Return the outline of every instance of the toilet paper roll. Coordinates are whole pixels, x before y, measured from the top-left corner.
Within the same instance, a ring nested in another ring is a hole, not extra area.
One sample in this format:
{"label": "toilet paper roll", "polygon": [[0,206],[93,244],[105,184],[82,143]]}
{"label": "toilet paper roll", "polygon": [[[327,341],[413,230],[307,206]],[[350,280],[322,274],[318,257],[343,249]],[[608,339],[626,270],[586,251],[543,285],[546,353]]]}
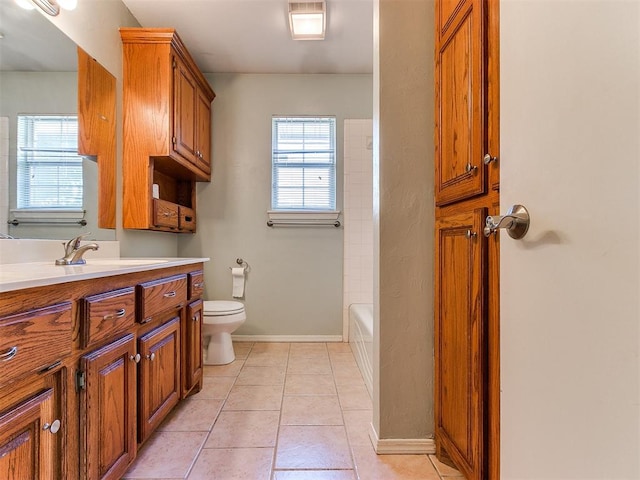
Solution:
{"label": "toilet paper roll", "polygon": [[237,298],[241,298],[244,296],[245,274],[245,268],[241,267],[231,268],[232,272],[232,297]]}

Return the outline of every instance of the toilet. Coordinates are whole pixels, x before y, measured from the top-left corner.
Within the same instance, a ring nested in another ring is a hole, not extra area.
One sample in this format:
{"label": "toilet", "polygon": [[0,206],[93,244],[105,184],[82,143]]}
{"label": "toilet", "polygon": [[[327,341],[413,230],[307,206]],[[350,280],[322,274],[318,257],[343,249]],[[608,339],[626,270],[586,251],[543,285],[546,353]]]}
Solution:
{"label": "toilet", "polygon": [[235,355],[232,342],[231,333],[233,332],[245,322],[246,318],[245,308],[244,304],[234,301],[204,301],[202,330],[203,340],[203,351],[204,363],[207,365],[222,365],[230,363],[235,360]]}

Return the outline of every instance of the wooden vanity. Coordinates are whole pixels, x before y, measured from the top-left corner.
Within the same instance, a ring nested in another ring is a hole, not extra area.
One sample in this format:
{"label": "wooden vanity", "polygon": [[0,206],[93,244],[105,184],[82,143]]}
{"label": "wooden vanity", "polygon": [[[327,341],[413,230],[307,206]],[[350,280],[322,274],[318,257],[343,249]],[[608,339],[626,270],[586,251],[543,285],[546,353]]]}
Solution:
{"label": "wooden vanity", "polygon": [[[201,338],[203,280],[203,262],[208,259],[172,259],[126,264],[50,267],[34,264],[8,265],[16,269],[16,281],[0,282],[0,479],[120,479],[135,458],[138,449],[179,401],[201,389],[203,372]],[[26,269],[49,270],[49,275],[30,279]]]}

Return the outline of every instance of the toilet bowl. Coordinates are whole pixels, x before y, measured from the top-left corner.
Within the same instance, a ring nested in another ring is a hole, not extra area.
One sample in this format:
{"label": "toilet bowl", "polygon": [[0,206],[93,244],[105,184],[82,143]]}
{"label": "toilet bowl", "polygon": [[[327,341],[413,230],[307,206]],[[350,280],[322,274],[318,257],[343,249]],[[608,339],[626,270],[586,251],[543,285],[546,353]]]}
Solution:
{"label": "toilet bowl", "polygon": [[233,301],[204,301],[203,310],[203,322],[202,326],[204,363],[208,365],[221,365],[233,362],[235,359],[231,335],[246,319],[245,307],[242,303]]}

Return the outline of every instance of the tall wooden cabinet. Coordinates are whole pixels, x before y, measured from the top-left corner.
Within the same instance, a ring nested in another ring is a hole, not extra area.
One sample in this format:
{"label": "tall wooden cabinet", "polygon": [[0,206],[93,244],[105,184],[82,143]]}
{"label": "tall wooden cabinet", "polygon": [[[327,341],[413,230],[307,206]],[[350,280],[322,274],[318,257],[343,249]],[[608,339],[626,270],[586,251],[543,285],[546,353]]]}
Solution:
{"label": "tall wooden cabinet", "polygon": [[[125,228],[183,232],[194,232],[196,224],[195,181],[210,181],[211,169],[211,104],[215,94],[174,29],[121,28],[120,32],[123,44],[123,123],[124,127],[123,138],[123,222]],[[158,190],[158,195],[153,197],[154,184]]]}
{"label": "tall wooden cabinet", "polygon": [[498,126],[498,0],[436,0],[435,97],[435,184],[436,218],[435,258],[436,274],[435,309],[435,414],[437,455],[443,461],[454,465],[470,480],[499,479],[499,334],[497,237],[484,237],[483,231],[486,215],[499,211]]}

